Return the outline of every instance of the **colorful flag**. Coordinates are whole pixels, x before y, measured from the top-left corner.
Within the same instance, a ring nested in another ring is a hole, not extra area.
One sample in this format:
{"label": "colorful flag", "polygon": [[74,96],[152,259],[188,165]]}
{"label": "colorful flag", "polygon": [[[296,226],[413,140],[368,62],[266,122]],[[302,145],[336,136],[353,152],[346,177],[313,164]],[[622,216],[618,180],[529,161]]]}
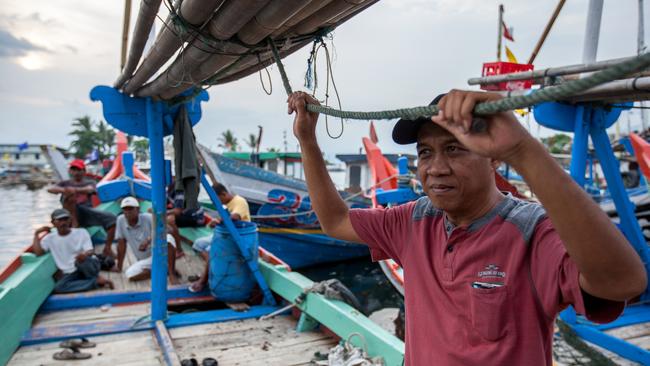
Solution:
{"label": "colorful flag", "polygon": [[505,52],[509,62],[514,63],[518,63],[517,59],[516,58],[509,48],[506,45],[505,48]]}
{"label": "colorful flag", "polygon": [[508,28],[505,23],[505,22],[502,21],[503,33],[503,37],[513,42],[514,42],[514,39],[512,35],[513,31],[513,28]]}
{"label": "colorful flag", "polygon": [[26,141],[23,143],[18,145],[17,147],[19,151],[22,151],[28,149],[29,146],[27,141]]}
{"label": "colorful flag", "polygon": [[378,139],[374,125],[373,121],[371,121],[370,124],[370,139],[373,143],[377,144],[378,143]]}

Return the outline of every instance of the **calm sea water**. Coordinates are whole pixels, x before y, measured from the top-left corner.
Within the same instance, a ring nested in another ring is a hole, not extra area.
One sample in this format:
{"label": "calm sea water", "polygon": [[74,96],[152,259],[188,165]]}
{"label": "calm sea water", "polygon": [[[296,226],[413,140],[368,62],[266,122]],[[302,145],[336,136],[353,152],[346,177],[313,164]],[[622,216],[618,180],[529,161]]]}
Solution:
{"label": "calm sea water", "polygon": [[34,232],[39,226],[48,225],[50,220],[49,216],[52,210],[60,206],[58,195],[49,194],[45,189],[30,191],[24,186],[17,186],[9,188],[4,187],[0,188],[0,268],[2,268],[27,246],[31,244]]}
{"label": "calm sea water", "polygon": [[[52,210],[60,206],[58,195],[49,194],[45,189],[31,191],[22,186],[9,188],[0,188],[0,269],[4,266],[23,250],[26,246],[31,244],[34,230],[43,225],[49,224],[49,216]],[[384,276],[379,266],[371,261],[368,257],[342,263],[328,264],[300,270],[300,272],[315,281],[337,278],[351,290],[359,299],[362,305],[370,312],[387,307],[399,307],[402,301],[401,297]]]}

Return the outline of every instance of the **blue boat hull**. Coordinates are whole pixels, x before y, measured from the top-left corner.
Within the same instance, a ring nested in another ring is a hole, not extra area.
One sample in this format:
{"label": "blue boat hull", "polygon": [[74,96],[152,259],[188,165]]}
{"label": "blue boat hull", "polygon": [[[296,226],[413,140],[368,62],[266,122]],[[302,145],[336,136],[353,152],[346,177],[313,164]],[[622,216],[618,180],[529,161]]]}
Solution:
{"label": "blue boat hull", "polygon": [[265,249],[271,252],[285,262],[291,267],[295,269],[324,263],[341,261],[370,255],[367,246],[331,238],[325,235],[315,234],[271,233],[259,232],[260,245]]}

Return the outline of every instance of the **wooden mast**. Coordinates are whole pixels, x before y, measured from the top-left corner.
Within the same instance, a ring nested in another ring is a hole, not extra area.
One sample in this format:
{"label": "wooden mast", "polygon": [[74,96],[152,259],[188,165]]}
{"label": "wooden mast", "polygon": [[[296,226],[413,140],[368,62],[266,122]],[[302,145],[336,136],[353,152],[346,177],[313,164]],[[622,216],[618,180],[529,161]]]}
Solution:
{"label": "wooden mast", "polygon": [[567,0],[560,0],[555,9],[545,28],[532,53],[527,63],[528,64],[533,64],[536,57],[538,53],[545,41],[551,29],[566,1]]}
{"label": "wooden mast", "polygon": [[503,16],[504,8],[502,4],[499,5],[498,26],[498,32],[497,53],[497,61],[500,62],[501,60],[501,55],[503,32]]}
{"label": "wooden mast", "polygon": [[127,52],[128,38],[130,21],[131,5],[131,0],[125,0],[124,16],[123,23],[122,42],[121,49],[120,70],[123,70],[126,62]]}

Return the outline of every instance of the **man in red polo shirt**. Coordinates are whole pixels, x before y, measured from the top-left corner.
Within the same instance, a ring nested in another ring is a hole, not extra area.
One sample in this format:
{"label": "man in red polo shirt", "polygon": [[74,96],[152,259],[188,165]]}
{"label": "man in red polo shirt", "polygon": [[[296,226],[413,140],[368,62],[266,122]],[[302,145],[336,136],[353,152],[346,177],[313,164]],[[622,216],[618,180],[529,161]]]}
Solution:
{"label": "man in red polo shirt", "polygon": [[[405,280],[406,334],[406,365],[552,365],[552,325],[558,312],[570,305],[596,323],[612,321],[620,314],[626,301],[644,291],[648,282],[645,268],[634,250],[605,214],[559,166],[540,143],[527,133],[510,112],[487,116],[487,131],[471,132],[472,110],[476,103],[497,99],[500,95],[475,92],[453,91],[432,102],[439,105],[441,112],[437,117],[397,122],[392,137],[399,144],[417,143],[418,164],[417,172],[426,196],[414,202],[387,209],[348,209],[329,178],[315,135],[318,115],[305,110],[305,103],[318,103],[304,92],[293,93],[288,100],[288,113],[296,112],[293,131],[301,144],[303,164],[312,205],[325,232],[332,237],[368,244],[374,260],[393,258],[403,267]],[[544,206],[523,201],[497,191],[493,172],[502,161],[508,163],[522,175]]]}

